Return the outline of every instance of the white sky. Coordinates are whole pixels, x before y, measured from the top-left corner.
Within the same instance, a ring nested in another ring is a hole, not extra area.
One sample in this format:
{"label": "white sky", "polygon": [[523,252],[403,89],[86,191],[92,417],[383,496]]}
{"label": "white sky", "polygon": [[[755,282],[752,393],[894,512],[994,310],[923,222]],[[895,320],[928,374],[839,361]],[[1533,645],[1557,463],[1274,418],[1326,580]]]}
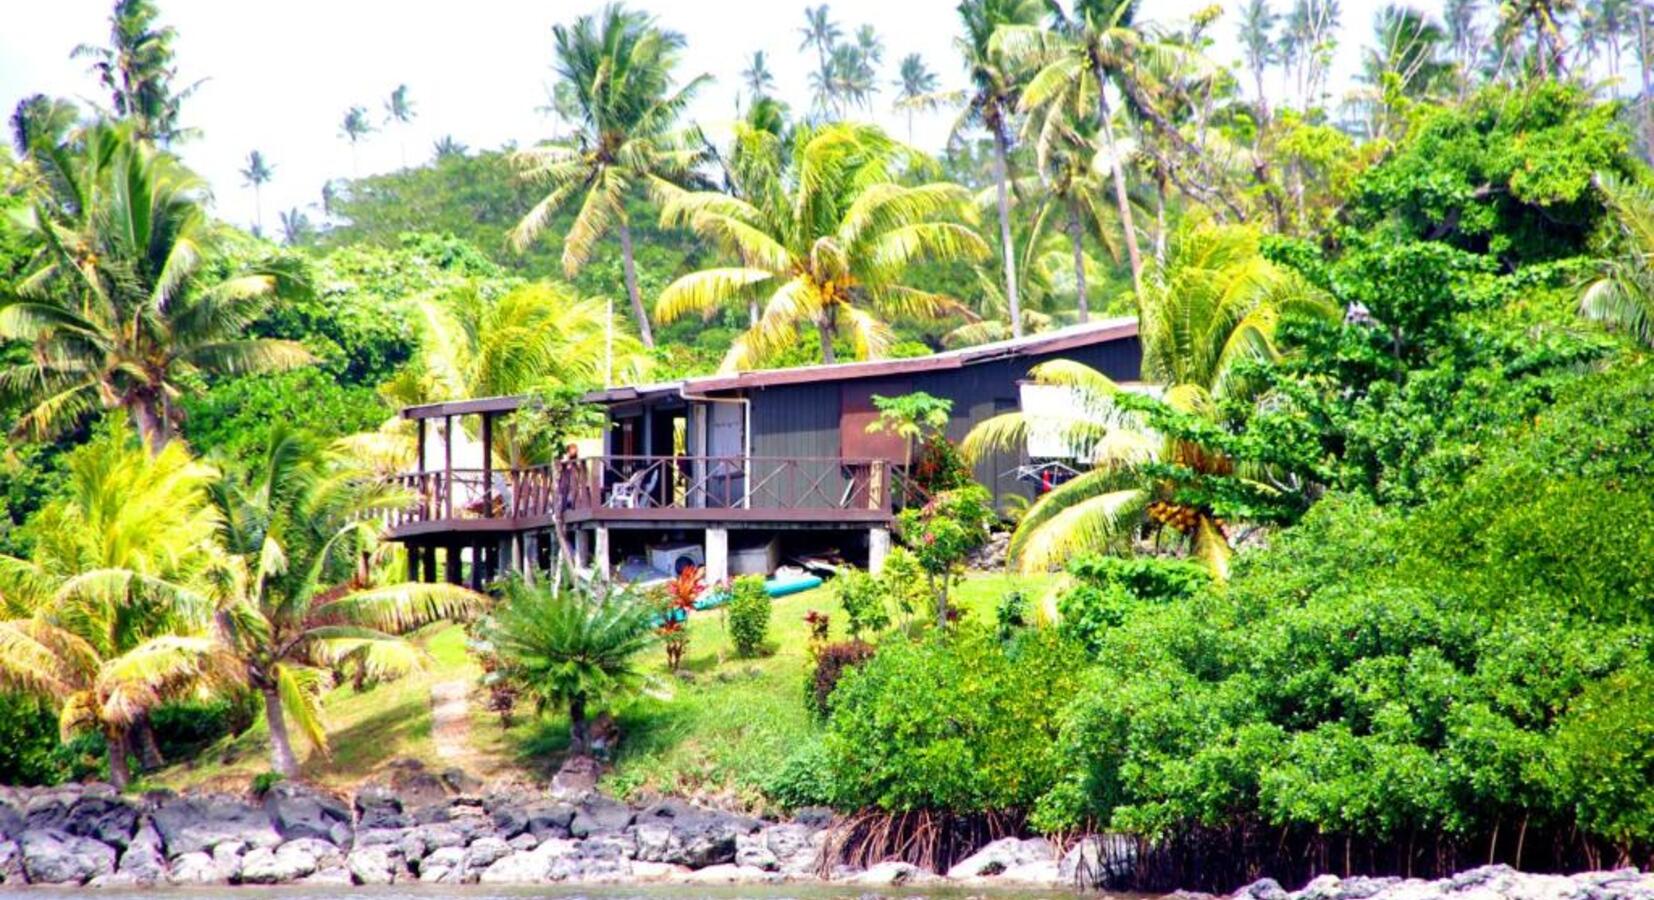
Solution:
{"label": "white sky", "polygon": [[[211,182],[219,215],[245,225],[253,219],[253,199],[238,173],[250,149],[259,148],[276,168],[262,201],[266,230],[276,230],[276,210],[316,204],[325,179],[352,175],[352,156],[338,129],[346,108],[360,103],[381,121],[385,99],[398,82],[408,83],[417,118],[405,129],[373,134],[359,149],[361,175],[388,170],[426,159],[437,136],[451,134],[474,150],[512,141],[524,146],[548,135],[551,123],[537,112],[550,81],[551,26],[600,8],[598,0],[466,0],[462,3],[399,0],[290,0],[268,5],[238,0],[162,0],[162,22],[176,27],[180,80],[208,79],[185,105],[183,123],[204,133],[178,148],[187,163]],[[682,77],[706,71],[717,79],[697,101],[693,116],[709,129],[732,119],[739,74],[754,50],[765,49],[777,81],[776,94],[801,113],[808,100],[806,77],[815,55],[798,50],[805,0],[633,0],[687,38]],[[0,0],[7,26],[0,32],[0,113],[7,117],[20,98],[36,92],[108,102],[83,61],[68,58],[75,44],[106,42],[110,0]],[[873,117],[897,135],[905,134],[905,116],[889,111],[896,61],[918,51],[948,88],[963,86],[963,70],[952,49],[958,29],[953,0],[831,0],[832,14],[848,37],[863,22],[875,25],[886,47]],[[1336,95],[1353,72],[1380,0],[1343,0],[1343,40],[1331,83]],[[1169,25],[1179,23],[1208,0],[1142,2],[1139,18]],[[1225,15],[1214,28],[1216,60],[1234,61],[1237,0],[1224,0]],[[942,146],[951,117],[945,112],[918,117],[914,143],[934,151]],[[1420,4],[1436,13],[1440,1]]]}

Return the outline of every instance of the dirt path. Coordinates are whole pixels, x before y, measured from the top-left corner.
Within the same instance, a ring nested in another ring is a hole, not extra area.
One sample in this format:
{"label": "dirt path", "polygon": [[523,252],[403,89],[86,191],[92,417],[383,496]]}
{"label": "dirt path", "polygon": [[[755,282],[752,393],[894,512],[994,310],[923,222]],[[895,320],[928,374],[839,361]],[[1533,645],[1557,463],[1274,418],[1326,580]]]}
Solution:
{"label": "dirt path", "polygon": [[456,765],[462,765],[473,756],[469,738],[470,726],[468,704],[471,682],[464,680],[454,680],[437,683],[431,687],[432,736],[438,758],[451,761]]}

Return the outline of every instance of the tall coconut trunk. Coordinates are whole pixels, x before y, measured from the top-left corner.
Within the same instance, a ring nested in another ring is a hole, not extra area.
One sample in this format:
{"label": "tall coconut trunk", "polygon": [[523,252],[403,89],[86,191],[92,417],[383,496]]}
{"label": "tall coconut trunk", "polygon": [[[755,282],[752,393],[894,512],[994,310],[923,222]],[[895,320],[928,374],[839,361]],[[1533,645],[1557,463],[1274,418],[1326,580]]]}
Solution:
{"label": "tall coconut trunk", "polygon": [[1089,311],[1083,249],[1083,228],[1077,200],[1071,198],[1069,202],[1069,214],[1068,229],[1070,236],[1076,283],[1077,320],[1082,323],[1089,321]]}
{"label": "tall coconut trunk", "polygon": [[1093,57],[1092,64],[1093,74],[1098,86],[1098,112],[1100,132],[1104,136],[1105,147],[1111,159],[1112,180],[1121,224],[1125,239],[1135,292],[1140,296],[1142,291],[1142,273],[1143,265],[1124,174],[1124,162],[1119,153],[1113,130],[1111,112],[1107,97],[1105,77],[1100,60]]}
{"label": "tall coconut trunk", "polygon": [[119,791],[124,791],[131,782],[131,773],[128,762],[128,740],[124,730],[114,726],[108,726],[105,731],[105,737],[110,778],[110,783]]}
{"label": "tall coconut trunk", "polygon": [[295,778],[298,774],[298,767],[293,751],[279,692],[274,685],[261,688],[264,700],[267,725],[270,739],[272,765],[275,771],[288,778]]}
{"label": "tall coconut trunk", "polygon": [[628,224],[623,219],[619,225],[619,236],[622,248],[624,280],[642,342],[647,348],[654,349],[655,343],[649,318],[640,296],[636,276],[632,240]]}
{"label": "tall coconut trunk", "polygon": [[823,360],[824,364],[836,364],[836,355],[833,344],[833,339],[836,332],[836,320],[835,307],[829,303],[817,318],[816,322],[822,351]]}
{"label": "tall coconut trunk", "polygon": [[1004,132],[1004,124],[996,118],[991,124],[995,149],[995,173],[1000,234],[1006,284],[1006,292],[1013,337],[1021,337],[1023,332],[1014,248],[1012,241],[1008,189],[1008,140]]}
{"label": "tall coconut trunk", "polygon": [[587,713],[585,697],[577,695],[570,698],[569,703],[570,733],[570,755],[581,756],[588,754],[590,749],[590,729]]}
{"label": "tall coconut trunk", "polygon": [[138,397],[127,401],[127,411],[144,444],[152,456],[159,455],[171,438],[164,412],[154,401],[143,397]]}
{"label": "tall coconut trunk", "polygon": [[146,772],[158,770],[166,763],[160,750],[152,722],[148,713],[143,713],[134,721],[128,733],[132,751],[139,758],[141,769]]}

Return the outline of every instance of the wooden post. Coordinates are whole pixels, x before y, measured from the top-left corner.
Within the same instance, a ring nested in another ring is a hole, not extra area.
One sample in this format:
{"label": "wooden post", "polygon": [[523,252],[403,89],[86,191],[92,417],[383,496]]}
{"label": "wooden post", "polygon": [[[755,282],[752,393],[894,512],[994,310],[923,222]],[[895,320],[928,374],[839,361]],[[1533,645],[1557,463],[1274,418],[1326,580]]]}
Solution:
{"label": "wooden post", "polygon": [[433,511],[430,507],[429,484],[425,467],[427,433],[426,420],[422,418],[416,420],[417,426],[416,453],[417,457],[415,469],[417,481],[419,511],[418,520],[422,521],[434,518]]}
{"label": "wooden post", "polygon": [[422,563],[423,573],[423,581],[427,583],[437,583],[437,549],[435,544],[424,546]]}
{"label": "wooden post", "polygon": [[454,424],[453,415],[446,415],[444,419],[444,464],[443,493],[445,500],[444,518],[453,519],[453,469],[452,465],[453,449],[452,433]]}
{"label": "wooden post", "polygon": [[445,557],[445,566],[444,580],[448,583],[457,586],[463,584],[462,562],[459,545],[449,544],[444,547]]}
{"label": "wooden post", "polygon": [[484,411],[481,415],[482,433],[482,457],[483,475],[482,518],[493,518],[492,459],[493,416],[489,413]]}
{"label": "wooden post", "polygon": [[406,581],[411,582],[417,582],[420,576],[419,565],[423,548],[414,544],[405,544],[404,549],[406,556]]}

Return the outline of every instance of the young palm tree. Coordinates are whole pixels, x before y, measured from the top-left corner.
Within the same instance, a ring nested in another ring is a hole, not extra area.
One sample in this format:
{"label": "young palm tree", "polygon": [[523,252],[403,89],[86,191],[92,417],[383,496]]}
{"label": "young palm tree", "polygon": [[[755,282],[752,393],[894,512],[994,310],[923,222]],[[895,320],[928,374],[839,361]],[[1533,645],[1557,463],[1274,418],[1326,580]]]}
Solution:
{"label": "young palm tree", "polygon": [[[399,84],[391,93],[385,103],[385,127],[394,125],[404,129],[416,116],[413,104],[408,96],[409,90],[407,84]],[[398,141],[402,167],[407,167],[405,141]]]}
{"label": "young palm tree", "polygon": [[747,67],[740,73],[742,80],[754,102],[767,95],[774,88],[775,80],[773,73],[768,68],[765,51],[759,50],[754,52]]}
{"label": "young palm tree", "polygon": [[572,277],[588,262],[597,241],[612,229],[619,235],[626,288],[641,339],[648,348],[654,348],[653,332],[638,288],[626,200],[640,190],[653,192],[694,179],[694,167],[704,156],[704,142],[694,133],[674,133],[675,123],[706,76],[698,76],[674,91],[671,77],[684,41],[681,35],[658,28],[650,17],[611,4],[595,16],[581,16],[572,27],[555,26],[556,70],[564,82],[573,85],[580,118],[571,145],[542,147],[518,155],[525,177],[548,185],[550,192],[525,215],[512,232],[512,243],[521,250],[539,235],[555,212],[582,192],[581,205],[564,240],[562,260],[565,274]]}
{"label": "young palm tree", "polygon": [[1602,182],[1621,248],[1618,253],[1603,261],[1601,275],[1588,285],[1582,296],[1580,310],[1586,317],[1624,330],[1645,345],[1654,345],[1654,190],[1644,184],[1605,177]]}
{"label": "young palm tree", "polygon": [[30,521],[36,540],[30,559],[0,557],[0,689],[32,693],[56,706],[65,739],[77,731],[96,730],[105,736],[112,782],[123,788],[130,777],[128,752],[136,752],[149,766],[161,763],[146,719],[160,702],[235,682],[235,673],[215,643],[201,634],[209,610],[198,596],[178,586],[200,567],[216,525],[205,491],[213,473],[174,444],[153,458],[127,434],[108,432],[67,456],[65,492]]}
{"label": "young palm tree", "polygon": [[966,34],[957,43],[968,69],[971,87],[963,97],[965,109],[952,131],[957,138],[967,127],[980,126],[989,131],[995,148],[995,176],[1005,289],[1013,335],[1022,335],[1022,315],[1010,213],[1009,183],[1012,178],[1009,161],[1010,140],[1021,87],[1022,69],[992,47],[994,32],[1007,27],[1033,27],[1044,10],[1038,0],[963,0],[957,7]]}
{"label": "young palm tree", "polygon": [[686,226],[739,261],[739,266],[709,269],[681,277],[661,292],[655,312],[665,322],[690,313],[709,315],[720,307],[765,297],[760,320],[734,344],[724,363],[726,370],[752,366],[777,349],[796,341],[799,326],[815,326],[825,363],[836,362],[833,340],[846,328],[860,358],[880,357],[892,338],[876,312],[932,318],[965,310],[955,299],[903,284],[908,264],[920,259],[965,260],[982,258],[988,249],[973,229],[952,219],[971,217],[968,191],[951,183],[904,186],[898,179],[916,161],[913,152],[872,126],[843,123],[816,128],[800,127],[788,153],[777,135],[752,129],[734,167],[737,197],[715,192],[674,192],[663,205],[662,224]]}
{"label": "young palm tree", "polygon": [[350,462],[325,455],[305,436],[280,426],[272,434],[265,455],[244,475],[222,479],[212,491],[222,519],[221,540],[231,555],[209,573],[215,629],[249,683],[263,698],[274,770],[293,778],[299,771],[289,732],[289,717],[318,752],[328,752],[319,703],[333,666],[352,661],[371,677],[394,676],[422,664],[421,653],[401,636],[437,620],[473,614],[483,607],[486,598],[451,584],[374,584],[365,563],[377,547],[370,513],[393,505],[398,498],[378,480],[367,478]]}
{"label": "young palm tree", "polygon": [[798,50],[814,49],[818,56],[818,71],[829,71],[829,59],[842,33],[838,25],[831,20],[829,6],[824,3],[815,7],[805,7],[806,25],[799,30],[802,38]]}
{"label": "young palm tree", "polygon": [[[1115,234],[1119,228],[1115,211],[1111,207],[1110,192],[1097,161],[1096,142],[1085,118],[1069,115],[1059,108],[1048,109],[1043,120],[1030,119],[1030,131],[1038,121],[1038,133],[1035,138],[1036,158],[1045,189],[1030,230],[1025,260],[1032,261],[1035,246],[1043,237],[1052,217],[1061,216],[1068,236],[1075,283],[1077,320],[1085,323],[1089,318],[1089,300],[1087,288],[1088,259],[1084,246],[1084,237],[1089,231],[1118,264],[1121,253]],[[1031,186],[1026,193],[1032,197],[1040,193]]]}
{"label": "young palm tree", "polygon": [[9,121],[14,145],[20,158],[26,159],[38,153],[44,153],[63,144],[79,119],[79,108],[70,101],[34,94],[18,102]]}
{"label": "young palm tree", "polygon": [[506,584],[504,603],[495,611],[485,630],[486,638],[502,661],[509,677],[535,696],[540,712],[551,706],[565,706],[570,720],[570,754],[584,755],[590,752],[589,715],[623,698],[642,681],[637,658],[657,640],[654,608],[623,589],[600,582],[580,589],[555,592],[548,586],[529,586],[516,581]]}
{"label": "young palm tree", "polygon": [[99,408],[126,412],[151,450],[158,451],[169,441],[179,413],[175,400],[207,375],[272,371],[310,362],[310,354],[294,342],[245,337],[250,326],[270,307],[279,285],[302,287],[290,273],[271,268],[222,274],[220,238],[202,206],[203,183],[171,157],[135,140],[126,127],[97,124],[86,129],[73,147],[56,148],[39,162],[49,171],[48,192],[37,196],[31,234],[37,248],[13,296],[0,298],[0,336],[33,344],[29,359],[0,369],[0,393],[27,404],[15,431],[41,437],[54,435]]}
{"label": "young palm tree", "polygon": [[934,105],[930,100],[937,91],[939,80],[937,74],[928,68],[920,54],[914,53],[904,57],[899,64],[898,76],[893,83],[898,92],[892,108],[906,112],[908,142],[912,143],[914,114],[917,110],[929,108]]}
{"label": "young palm tree", "polygon": [[1509,41],[1525,30],[1532,28],[1535,56],[1540,77],[1549,79],[1554,72],[1559,75],[1565,72],[1563,21],[1575,11],[1577,0],[1510,0],[1500,5],[1500,27]]}
{"label": "young palm tree", "polygon": [[466,156],[469,148],[451,135],[444,135],[433,143],[433,158],[438,161],[446,159]]}
{"label": "young palm tree", "polygon": [[359,177],[359,164],[357,149],[359,143],[375,130],[363,106],[352,106],[347,111],[341,123],[340,134],[349,144],[351,152],[353,176]]}
{"label": "young palm tree", "polygon": [[1136,291],[1143,291],[1143,263],[1125,176],[1125,150],[1116,136],[1108,87],[1115,85],[1123,86],[1135,52],[1143,42],[1133,23],[1136,4],[1119,0],[1076,0],[1070,13],[1052,6],[1057,20],[1054,32],[1027,25],[1006,25],[995,30],[992,48],[1011,60],[1044,64],[1020,98],[1020,108],[1031,111],[1057,102],[1076,106],[1075,96],[1091,96],[1096,105],[1096,124],[1113,182],[1117,213],[1124,238]]}
{"label": "young palm tree", "polygon": [[309,217],[301,210],[295,207],[277,214],[282,231],[284,243],[289,246],[293,246],[304,240],[313,230]]}
{"label": "young palm tree", "polygon": [[240,170],[244,186],[251,187],[255,195],[255,232],[261,235],[263,230],[262,219],[261,188],[273,178],[273,167],[266,161],[261,152],[255,149],[249,152],[246,167]]}
{"label": "young palm tree", "polygon": [[[1182,412],[1212,416],[1222,398],[1249,398],[1257,387],[1248,380],[1243,362],[1278,358],[1274,332],[1281,315],[1291,312],[1330,317],[1337,309],[1299,276],[1275,266],[1259,254],[1259,233],[1245,226],[1189,226],[1180,233],[1165,264],[1154,263],[1146,274],[1140,315],[1144,381],[1156,385],[1163,401]],[[1093,468],[1041,497],[1018,524],[1009,548],[1010,557],[1026,572],[1043,571],[1080,552],[1127,552],[1153,501],[1170,498],[1171,485],[1156,482],[1147,469],[1151,463],[1173,463],[1198,472],[1230,474],[1234,463],[1206,448],[1154,435],[1139,413],[1121,408],[1112,400],[1122,388],[1101,374],[1078,363],[1062,360],[1038,366],[1031,374],[1036,382],[1069,387],[1081,416],[1043,417],[1016,412],[990,418],[973,429],[961,447],[969,460],[1000,450],[1022,451],[1031,432],[1064,437]],[[1189,548],[1222,578],[1231,550],[1209,510],[1195,510]]]}

